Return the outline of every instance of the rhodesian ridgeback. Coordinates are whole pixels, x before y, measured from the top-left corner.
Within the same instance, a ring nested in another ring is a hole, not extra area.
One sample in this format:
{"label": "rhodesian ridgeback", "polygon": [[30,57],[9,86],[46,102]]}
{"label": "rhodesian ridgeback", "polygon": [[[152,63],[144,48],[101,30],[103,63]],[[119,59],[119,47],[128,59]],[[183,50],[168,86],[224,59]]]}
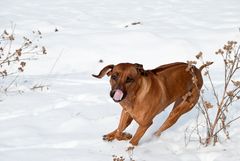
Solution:
{"label": "rhodesian ridgeback", "polygon": [[[98,75],[93,75],[94,77],[101,78],[105,75],[110,76],[110,80],[111,88],[110,95],[115,102],[119,103],[122,107],[121,117],[117,129],[110,133],[103,136],[103,139],[107,141],[111,141],[115,139],[120,140],[130,140],[131,145],[137,145],[139,141],[149,127],[152,125],[154,117],[161,112],[172,103],[175,102],[173,108],[165,122],[161,126],[154,134],[158,137],[164,131],[173,125],[178,120],[180,116],[192,109],[199,99],[200,94],[200,90],[203,84],[201,70],[208,65],[202,65],[199,69],[192,65],[189,70],[189,64],[180,62],[163,65],[151,70],[144,70],[142,64],[121,63],[117,65],[109,65],[103,68]],[[134,136],[123,131],[129,126],[133,119],[137,122],[139,126]]]}

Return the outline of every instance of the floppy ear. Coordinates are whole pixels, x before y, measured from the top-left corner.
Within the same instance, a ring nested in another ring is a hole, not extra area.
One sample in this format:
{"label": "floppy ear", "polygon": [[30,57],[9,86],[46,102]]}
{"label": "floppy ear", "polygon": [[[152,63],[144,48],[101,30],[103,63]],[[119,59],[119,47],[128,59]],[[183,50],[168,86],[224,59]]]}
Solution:
{"label": "floppy ear", "polygon": [[142,64],[135,63],[135,67],[140,74],[144,76],[148,75],[147,74],[145,70],[144,69]]}
{"label": "floppy ear", "polygon": [[111,75],[111,72],[114,66],[115,65],[110,64],[112,65],[108,65],[102,69],[98,75],[91,74],[93,75],[91,76],[98,78],[102,78],[105,74],[106,76],[106,72],[108,76]]}

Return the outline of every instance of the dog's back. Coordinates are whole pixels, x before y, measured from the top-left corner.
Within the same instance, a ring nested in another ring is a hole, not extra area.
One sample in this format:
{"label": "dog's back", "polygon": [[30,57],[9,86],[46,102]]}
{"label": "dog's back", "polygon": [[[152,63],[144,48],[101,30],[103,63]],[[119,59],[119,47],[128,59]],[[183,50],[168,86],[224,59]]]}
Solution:
{"label": "dog's back", "polygon": [[203,82],[201,72],[199,69],[194,66],[192,66],[193,70],[192,72],[188,70],[187,69],[189,65],[186,63],[180,62],[176,62],[174,63],[166,64],[158,67],[150,71],[155,74],[158,75],[162,76],[162,74],[168,76],[168,74],[173,73],[180,73],[179,78],[185,76],[183,75],[187,75],[189,76],[188,80],[191,80],[192,84],[192,78],[196,76],[197,80],[197,85],[200,90],[202,88]]}
{"label": "dog's back", "polygon": [[158,72],[162,72],[172,67],[175,67],[179,65],[188,65],[186,63],[180,62],[176,62],[174,63],[173,63],[162,65],[152,70],[151,71],[155,74],[160,73]]}

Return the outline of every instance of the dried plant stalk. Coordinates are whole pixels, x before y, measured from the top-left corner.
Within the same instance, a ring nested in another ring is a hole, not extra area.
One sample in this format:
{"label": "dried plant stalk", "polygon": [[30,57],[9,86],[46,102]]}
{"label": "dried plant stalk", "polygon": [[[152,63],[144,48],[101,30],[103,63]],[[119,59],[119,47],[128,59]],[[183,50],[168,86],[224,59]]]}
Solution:
{"label": "dried plant stalk", "polygon": [[[201,91],[201,95],[199,101],[197,105],[199,112],[203,117],[205,121],[204,126],[206,130],[205,136],[201,136],[199,132],[199,122],[197,121],[196,130],[199,137],[199,141],[206,146],[211,144],[215,145],[220,139],[218,134],[223,133],[228,140],[229,138],[229,125],[233,122],[240,118],[240,116],[236,116],[234,119],[228,120],[228,113],[231,108],[232,104],[240,100],[240,80],[234,80],[235,77],[240,75],[240,47],[236,41],[228,41],[223,48],[218,50],[215,54],[221,57],[223,63],[224,69],[224,73],[223,88],[220,92],[216,90],[216,86],[213,80],[208,67],[204,68],[204,74],[207,80],[208,80],[210,84],[209,88],[205,86],[203,90]],[[201,52],[195,56],[202,64],[208,64],[211,62],[205,62],[203,58],[203,53]],[[213,98],[212,102],[206,99],[205,92],[206,90],[211,91]],[[209,109],[211,109],[211,113],[210,115]],[[188,69],[191,70],[191,68]]]}
{"label": "dried plant stalk", "polygon": [[14,32],[15,30],[15,25],[12,25],[10,32],[6,30],[5,29],[1,35],[0,33],[0,75],[3,79],[2,78],[3,81],[5,77],[12,75],[16,75],[17,76],[13,79],[14,81],[10,83],[11,84],[6,86],[8,87],[2,87],[6,92],[10,86],[15,82],[18,74],[24,71],[27,66],[27,62],[32,60],[36,60],[40,54],[41,55],[47,54],[47,51],[45,47],[39,45],[39,40],[42,39],[42,33],[39,31],[33,31],[32,34],[32,38],[28,38],[24,36],[22,39],[22,43],[20,44],[15,44],[17,38]]}

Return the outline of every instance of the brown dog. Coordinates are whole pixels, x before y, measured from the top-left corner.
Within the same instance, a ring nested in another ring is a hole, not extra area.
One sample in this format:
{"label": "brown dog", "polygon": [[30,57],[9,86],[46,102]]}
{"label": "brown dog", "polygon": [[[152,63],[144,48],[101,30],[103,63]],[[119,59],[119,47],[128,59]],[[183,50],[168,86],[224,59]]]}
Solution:
{"label": "brown dog", "polygon": [[[139,141],[147,129],[151,126],[153,118],[162,111],[169,105],[174,102],[175,103],[171,112],[166,120],[160,128],[154,134],[159,137],[162,132],[172,126],[178,119],[182,115],[192,109],[199,99],[200,92],[203,82],[201,74],[201,70],[208,65],[203,65],[198,70],[195,66],[191,66],[191,71],[189,68],[189,64],[178,62],[175,63],[163,65],[152,70],[144,70],[142,65],[139,64],[123,63],[116,65],[109,65],[103,68],[98,75],[93,75],[94,77],[101,78],[106,74],[111,77],[110,82],[112,88],[110,94],[115,102],[119,102],[123,109],[122,109],[120,121],[117,129],[110,133],[103,136],[103,140],[111,141],[115,139],[120,140],[130,140],[131,145],[137,145]],[[139,126],[134,136],[130,134],[123,132],[129,125],[133,119],[139,124]]]}

